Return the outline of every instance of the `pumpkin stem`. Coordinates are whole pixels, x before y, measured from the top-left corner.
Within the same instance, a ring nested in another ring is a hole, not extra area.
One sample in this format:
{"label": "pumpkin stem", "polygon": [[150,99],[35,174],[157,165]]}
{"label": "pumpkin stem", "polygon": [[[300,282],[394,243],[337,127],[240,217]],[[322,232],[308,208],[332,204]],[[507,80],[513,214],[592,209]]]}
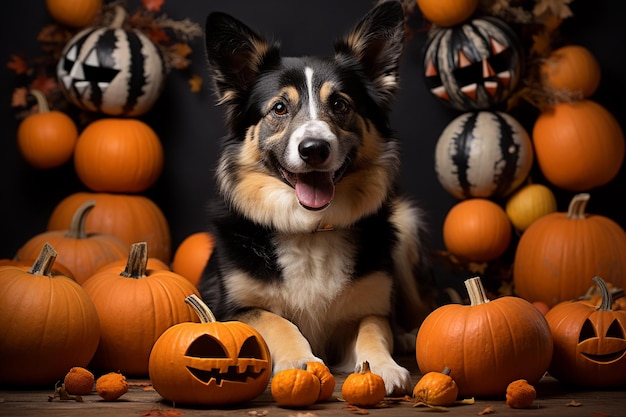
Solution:
{"label": "pumpkin stem", "polygon": [[192,295],[187,296],[184,301],[192,307],[200,319],[201,323],[211,323],[217,321],[214,315],[208,306],[195,294],[190,294]]}
{"label": "pumpkin stem", "polygon": [[57,257],[57,251],[47,242],[45,242],[41,250],[33,264],[29,272],[30,274],[37,275],[52,277],[52,269],[54,264]]}
{"label": "pumpkin stem", "polygon": [[75,211],[71,220],[70,226],[65,236],[65,237],[79,239],[83,239],[87,237],[85,230],[86,219],[89,212],[94,208],[96,204],[94,200],[88,200],[78,207],[76,211]]}
{"label": "pumpkin stem", "polygon": [[128,260],[125,269],[120,275],[122,277],[138,279],[146,277],[146,272],[148,259],[147,242],[139,242],[131,244]]}
{"label": "pumpkin stem", "polygon": [[590,193],[581,193],[574,196],[570,202],[566,216],[566,218],[571,219],[585,219],[585,210],[590,197]]}
{"label": "pumpkin stem", "polygon": [[599,276],[596,276],[592,278],[594,282],[596,282],[601,294],[601,304],[595,309],[598,311],[612,311],[612,307],[613,301],[611,293],[608,288],[605,281]]}
{"label": "pumpkin stem", "polygon": [[445,375],[449,375],[451,371],[452,370],[448,367],[446,367],[440,372]]}
{"label": "pumpkin stem", "polygon": [[113,20],[109,26],[109,27],[114,29],[118,29],[122,28],[123,25],[126,20],[127,16],[127,14],[124,8],[119,5],[116,5],[114,9],[115,12]]}
{"label": "pumpkin stem", "polygon": [[48,101],[46,97],[43,92],[37,89],[30,89],[29,92],[32,96],[34,96],[37,102],[38,110],[39,113],[45,113],[50,111]]}
{"label": "pumpkin stem", "polygon": [[368,361],[364,361],[361,368],[360,373],[362,373],[362,374],[371,372],[371,370],[370,365]]}
{"label": "pumpkin stem", "polygon": [[487,296],[484,288],[481,281],[480,277],[473,277],[468,279],[464,282],[469,295],[471,306],[475,306],[480,304],[484,304],[490,301]]}

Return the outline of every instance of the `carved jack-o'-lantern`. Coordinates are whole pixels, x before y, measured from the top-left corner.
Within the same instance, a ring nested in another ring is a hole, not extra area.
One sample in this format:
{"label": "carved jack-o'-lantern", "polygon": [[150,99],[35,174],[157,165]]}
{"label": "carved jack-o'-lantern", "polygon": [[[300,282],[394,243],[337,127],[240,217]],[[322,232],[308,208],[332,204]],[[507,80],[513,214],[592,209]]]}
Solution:
{"label": "carved jack-o'-lantern", "polygon": [[108,27],[89,27],[75,35],[66,45],[57,66],[57,75],[62,92],[69,101],[84,110],[103,113],[115,116],[138,116],[150,110],[162,91],[166,72],[164,62],[158,47],[144,34],[138,30],[126,30],[121,27],[126,15],[122,8],[118,6],[115,21]]}
{"label": "carved jack-o'-lantern", "polygon": [[545,317],[551,329],[554,343],[554,354],[549,370],[550,374],[562,382],[591,387],[614,387],[626,384],[626,311],[611,309],[612,297],[605,282],[599,277],[594,278],[602,294],[602,304],[596,307],[584,301],[565,301],[550,309]]}
{"label": "carved jack-o'-lantern", "polygon": [[217,322],[208,308],[197,296],[191,295],[184,300],[192,305],[201,319],[201,323],[182,323],[172,326],[162,334],[154,345],[149,359],[149,374],[154,389],[165,399],[176,403],[200,405],[223,405],[250,401],[262,393],[267,387],[271,374],[271,357],[267,346],[261,335],[247,324],[237,321]]}
{"label": "carved jack-o'-lantern", "polygon": [[432,94],[445,103],[459,110],[466,111],[488,109],[505,101],[511,94],[519,81],[522,69],[522,50],[517,36],[507,24],[496,18],[487,16],[473,19],[463,24],[446,28],[437,27],[429,34],[424,51],[424,74],[427,85]]}

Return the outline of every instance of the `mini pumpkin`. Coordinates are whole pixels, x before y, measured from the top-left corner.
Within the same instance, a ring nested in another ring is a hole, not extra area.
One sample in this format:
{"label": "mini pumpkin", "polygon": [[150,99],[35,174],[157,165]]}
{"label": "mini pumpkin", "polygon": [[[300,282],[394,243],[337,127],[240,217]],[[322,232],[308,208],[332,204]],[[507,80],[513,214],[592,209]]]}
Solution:
{"label": "mini pumpkin", "polygon": [[480,111],[464,113],[448,124],[437,141],[435,153],[435,170],[439,181],[446,191],[459,199],[474,197],[504,197],[520,186],[529,174],[533,161],[533,149],[529,135],[520,123],[508,114],[501,112]]}
{"label": "mini pumpkin", "polygon": [[68,229],[48,231],[39,234],[31,238],[20,247],[15,255],[15,259],[26,261],[34,259],[44,242],[48,242],[55,247],[59,255],[57,257],[62,265],[69,269],[71,275],[79,284],[83,283],[95,273],[100,267],[111,262],[127,258],[129,253],[129,246],[118,238],[111,235],[96,233],[87,233],[85,225],[89,214],[96,205],[95,201],[89,199],[76,209]]}
{"label": "mini pumpkin", "polygon": [[343,399],[349,404],[361,407],[373,407],[383,400],[386,394],[384,382],[381,376],[372,372],[370,368],[369,362],[365,361],[358,371],[347,376],[342,386],[341,391]]}
{"label": "mini pumpkin", "polygon": [[191,305],[200,319],[200,323],[180,323],[169,328],[155,342],[150,354],[149,367],[149,375],[154,389],[165,399],[176,403],[202,405],[222,405],[247,402],[264,392],[270,379],[272,366],[270,352],[262,336],[249,325],[238,321],[218,322],[208,307],[194,294],[185,298],[185,302]]}
{"label": "mini pumpkin", "polygon": [[83,27],[91,23],[99,13],[102,6],[103,0],[46,0],[46,7],[53,19],[62,24],[71,27]]}
{"label": "mini pumpkin", "polygon": [[622,310],[613,311],[611,294],[604,280],[599,277],[592,278],[601,290],[602,302],[598,308],[584,301],[565,301],[556,305],[546,315],[554,341],[554,355],[549,368],[549,373],[561,382],[590,387],[617,387],[626,385],[626,311]]}
{"label": "mini pumpkin", "polygon": [[49,243],[43,243],[38,256],[31,266],[0,266],[0,335],[0,370],[0,384],[14,386],[35,386],[45,384],[53,384],[64,376],[72,366],[87,366],[94,354],[99,343],[100,327],[97,312],[91,299],[82,287],[70,278],[52,273],[57,252]]}
{"label": "mini pumpkin", "polygon": [[447,27],[453,26],[463,22],[472,16],[478,6],[479,0],[416,0],[417,4],[425,19],[440,26]]}
{"label": "mini pumpkin", "polygon": [[271,394],[278,405],[285,407],[302,408],[313,404],[318,400],[321,390],[321,381],[315,374],[306,370],[293,368],[295,369],[287,369],[277,372],[273,377],[271,381]]}
{"label": "mini pumpkin", "polygon": [[465,281],[471,305],[446,304],[433,311],[424,321],[419,329],[416,340],[416,358],[421,373],[438,372],[447,366],[451,369],[450,376],[457,384],[460,396],[472,396],[481,397],[504,396],[509,383],[518,379],[525,379],[531,383],[539,381],[546,371],[552,358],[553,345],[550,328],[542,313],[529,302],[519,297],[503,296],[489,301],[479,277],[473,277]]}
{"label": "mini pumpkin", "polygon": [[590,50],[580,45],[567,45],[556,49],[541,63],[539,69],[542,83],[544,86],[567,91],[575,97],[586,98],[590,97],[597,89],[601,80],[601,69],[597,60]]}
{"label": "mini pumpkin", "polygon": [[150,110],[160,95],[164,85],[166,70],[160,50],[141,30],[124,30],[122,26],[127,14],[121,6],[117,6],[115,18],[109,27],[88,27],[77,34],[67,42],[57,66],[57,73],[60,89],[69,102],[86,111],[97,112],[113,116],[139,116]]}
{"label": "mini pumpkin", "polygon": [[78,130],[73,120],[65,113],[54,110],[50,110],[45,96],[41,91],[33,89],[29,92],[37,99],[38,111],[25,117],[21,122],[17,131],[17,142],[19,151],[28,164],[38,169],[47,169],[57,167],[67,162],[72,156],[78,137]]}
{"label": "mini pumpkin", "polygon": [[516,87],[521,77],[523,55],[519,39],[511,28],[502,20],[489,16],[475,18],[458,25],[447,28],[434,28],[428,35],[424,49],[424,76],[429,91],[442,102],[458,110],[465,111],[491,109],[508,99]]}
{"label": "mini pumpkin", "polygon": [[156,341],[167,328],[182,322],[189,322],[197,319],[193,311],[183,300],[188,294],[198,294],[196,288],[185,278],[168,270],[146,270],[148,256],[146,242],[139,242],[132,245],[126,268],[122,271],[110,269],[106,269],[94,275],[83,283],[83,287],[91,298],[97,310],[101,329],[100,343],[91,364],[95,370],[117,370],[129,376],[148,376],[148,366],[151,349]]}
{"label": "mini pumpkin", "polygon": [[310,372],[319,378],[321,385],[320,393],[316,401],[323,401],[327,400],[331,398],[333,394],[336,382],[336,381],[334,376],[326,365],[320,362],[306,362],[306,371]]}
{"label": "mini pumpkin", "polygon": [[527,184],[516,191],[507,199],[505,207],[505,211],[511,222],[516,229],[521,232],[525,231],[534,221],[543,216],[557,211],[557,205],[556,198],[551,189],[542,184]]}
{"label": "mini pumpkin", "polygon": [[445,367],[441,372],[429,372],[422,376],[415,386],[413,392],[413,400],[418,403],[423,403],[430,406],[447,406],[455,403],[458,393],[458,387],[455,381],[449,376],[450,372],[450,368]]}

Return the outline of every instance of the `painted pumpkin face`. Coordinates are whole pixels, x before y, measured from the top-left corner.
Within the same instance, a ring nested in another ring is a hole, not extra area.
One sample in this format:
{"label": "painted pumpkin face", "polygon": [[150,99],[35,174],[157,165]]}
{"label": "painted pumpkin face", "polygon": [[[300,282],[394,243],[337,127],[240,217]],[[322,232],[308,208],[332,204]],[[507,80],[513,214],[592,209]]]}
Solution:
{"label": "painted pumpkin face", "polygon": [[626,384],[626,311],[620,310],[614,311],[610,309],[611,302],[610,297],[598,308],[584,301],[568,301],[558,304],[547,312],[546,319],[551,329],[554,342],[554,352],[549,371],[554,377],[564,382],[593,387],[614,387]]}
{"label": "painted pumpkin face", "polygon": [[76,35],[67,43],[57,66],[57,75],[62,92],[70,102],[84,110],[103,113],[115,116],[138,116],[148,111],[160,95],[164,84],[165,68],[161,53],[153,42],[140,31],[117,28],[87,28]]}
{"label": "painted pumpkin face", "polygon": [[471,20],[464,24],[446,28],[438,28],[429,34],[425,47],[424,58],[424,73],[426,84],[433,95],[445,103],[461,111],[489,109],[505,101],[511,94],[519,81],[522,68],[522,51],[516,35],[506,23],[494,17],[483,17]]}
{"label": "painted pumpkin face", "polygon": [[149,373],[154,388],[165,399],[173,402],[185,404],[222,405],[245,402],[253,399],[265,390],[269,382],[272,367],[270,353],[261,335],[251,327],[241,322],[183,323],[173,326],[163,333],[154,345],[150,356]]}

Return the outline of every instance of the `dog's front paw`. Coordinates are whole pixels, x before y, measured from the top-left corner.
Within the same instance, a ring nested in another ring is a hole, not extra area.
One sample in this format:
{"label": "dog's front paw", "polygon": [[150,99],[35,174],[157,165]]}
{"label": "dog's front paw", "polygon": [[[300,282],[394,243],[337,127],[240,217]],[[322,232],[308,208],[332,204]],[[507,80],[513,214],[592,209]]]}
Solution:
{"label": "dog's front paw", "polygon": [[303,358],[297,359],[287,358],[283,359],[274,361],[273,369],[273,373],[275,374],[280,371],[288,369],[306,369],[306,362],[317,362],[324,363],[323,360],[314,356]]}
{"label": "dog's front paw", "polygon": [[[380,364],[370,363],[371,372],[381,376],[384,382],[387,396],[398,396],[409,395],[412,393],[413,385],[409,371],[393,362]],[[357,366],[357,372],[360,371],[361,366]]]}

